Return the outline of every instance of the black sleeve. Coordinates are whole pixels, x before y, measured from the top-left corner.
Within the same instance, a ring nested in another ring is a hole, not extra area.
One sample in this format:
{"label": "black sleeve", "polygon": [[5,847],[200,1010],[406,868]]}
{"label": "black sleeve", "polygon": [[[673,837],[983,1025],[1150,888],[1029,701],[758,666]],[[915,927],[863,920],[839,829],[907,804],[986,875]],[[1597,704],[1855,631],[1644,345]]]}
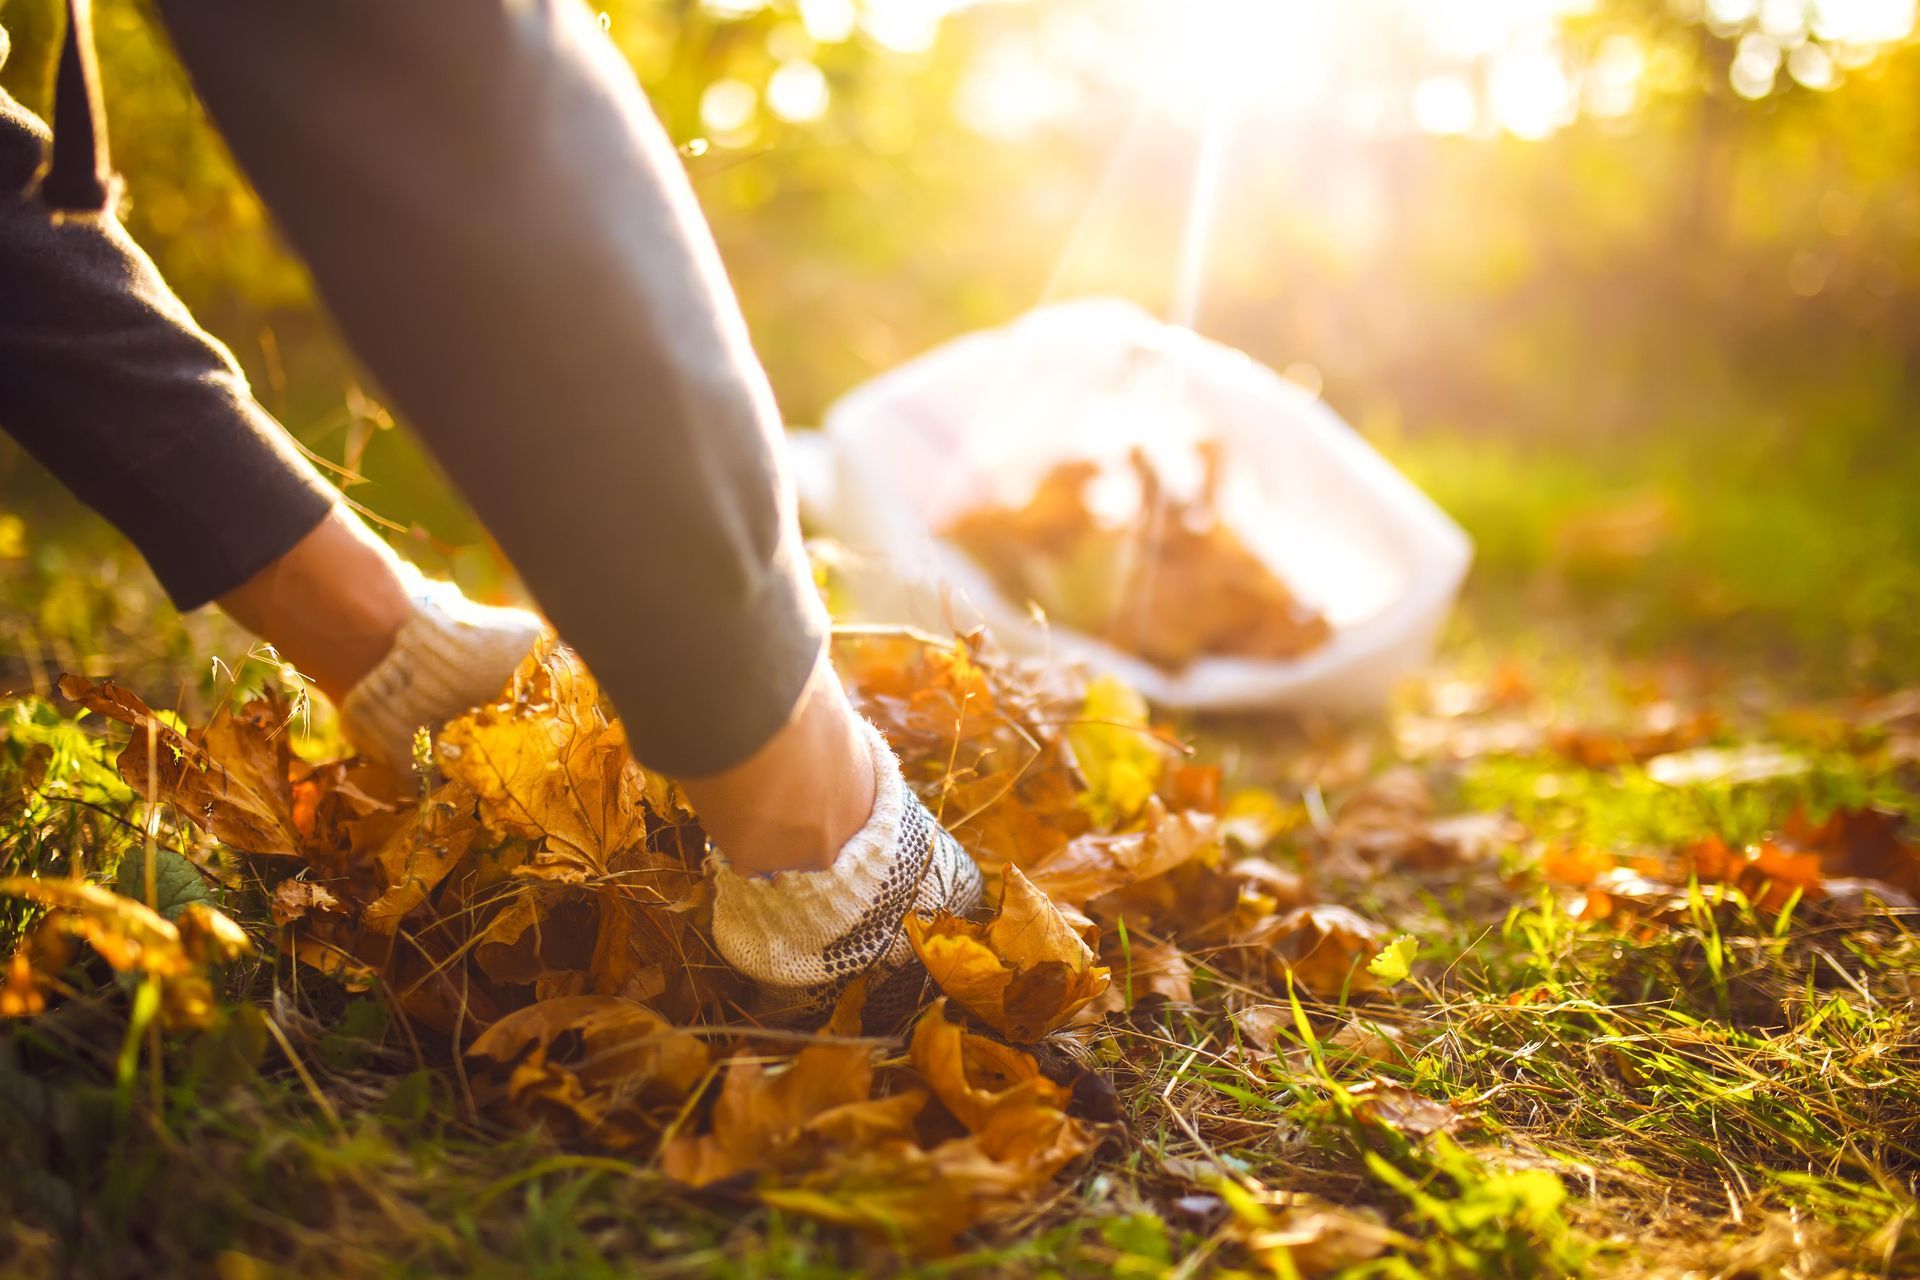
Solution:
{"label": "black sleeve", "polygon": [[137,545],[177,605],[189,609],[225,593],[286,552],[324,517],[337,497],[253,396],[229,352],[200,328],[112,215],[57,221],[28,191],[47,144],[46,127],[10,97],[0,92],[0,427]]}

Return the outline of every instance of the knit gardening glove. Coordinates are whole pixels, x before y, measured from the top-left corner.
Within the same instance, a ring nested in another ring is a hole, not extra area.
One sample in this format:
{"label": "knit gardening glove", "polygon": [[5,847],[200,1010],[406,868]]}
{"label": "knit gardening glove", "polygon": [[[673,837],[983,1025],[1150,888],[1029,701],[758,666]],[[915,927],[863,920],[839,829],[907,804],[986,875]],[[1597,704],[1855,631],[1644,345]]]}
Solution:
{"label": "knit gardening glove", "polygon": [[415,735],[422,726],[432,732],[451,719],[497,696],[544,629],[540,619],[528,611],[479,605],[465,598],[453,583],[428,580],[410,565],[401,565],[412,610],[385,657],[347,694],[339,709],[342,731],[361,753],[401,773],[411,762]]}
{"label": "knit gardening glove", "polygon": [[877,795],[871,816],[826,869],[747,877],[735,872],[717,850],[708,859],[715,878],[713,921],[715,944],[726,962],[758,985],[769,1021],[794,1024],[822,1021],[850,981],[868,974],[865,1023],[872,1030],[892,1030],[918,1004],[926,979],[903,925],[909,911],[928,918],[940,911],[964,915],[978,908],[983,889],[980,873],[972,859],[905,785],[897,759],[879,731],[867,725]]}

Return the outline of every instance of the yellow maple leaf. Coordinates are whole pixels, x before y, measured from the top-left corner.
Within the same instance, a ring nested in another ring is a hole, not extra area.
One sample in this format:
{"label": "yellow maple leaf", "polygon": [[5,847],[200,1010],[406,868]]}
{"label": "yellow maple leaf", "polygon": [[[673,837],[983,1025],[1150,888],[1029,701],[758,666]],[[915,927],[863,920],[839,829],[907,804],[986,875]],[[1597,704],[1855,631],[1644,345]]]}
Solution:
{"label": "yellow maple leaf", "polygon": [[1067,729],[1067,738],[1087,786],[1081,800],[1100,824],[1110,827],[1129,822],[1153,795],[1164,768],[1166,746],[1151,732],[1147,702],[1138,692],[1113,675],[1100,675],[1089,682],[1079,718]]}
{"label": "yellow maple leaf", "polygon": [[507,698],[449,722],[438,739],[438,760],[448,776],[472,787],[489,828],[544,844],[528,869],[550,878],[578,884],[605,874],[611,856],[645,841],[647,777],[628,752],[624,733],[600,705],[598,690],[577,657],[565,648],[542,646],[523,661]]}

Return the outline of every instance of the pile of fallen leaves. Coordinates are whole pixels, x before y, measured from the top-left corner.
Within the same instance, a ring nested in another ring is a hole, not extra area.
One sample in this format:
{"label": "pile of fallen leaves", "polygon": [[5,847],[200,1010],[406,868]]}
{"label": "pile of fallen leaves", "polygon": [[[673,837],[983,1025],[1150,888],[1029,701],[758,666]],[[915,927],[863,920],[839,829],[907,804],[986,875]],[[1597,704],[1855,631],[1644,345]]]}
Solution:
{"label": "pile of fallen leaves", "polygon": [[[864,983],[853,984],[828,1027],[807,1035],[761,1025],[750,992],[714,951],[703,831],[677,788],[636,764],[588,672],[568,649],[546,643],[523,664],[500,699],[446,725],[425,780],[400,778],[357,758],[313,764],[290,752],[287,707],[271,693],[185,733],[122,687],[66,677],[65,696],[132,729],[118,765],[136,792],[172,805],[237,858],[229,867],[208,856],[206,873],[266,894],[282,952],[353,986],[376,989],[414,1026],[446,1038],[482,1106],[508,1121],[540,1124],[565,1139],[649,1159],[688,1185],[751,1188],[764,1202],[939,1251],[963,1228],[1031,1206],[1063,1167],[1096,1147],[1104,1117],[1072,1101],[1085,1087],[1079,1052],[1103,1017],[1145,1000],[1192,1000],[1189,948],[1206,948],[1211,966],[1263,988],[1293,980],[1335,995],[1382,940],[1379,929],[1338,908],[1306,906],[1299,877],[1277,865],[1224,850],[1219,770],[1185,763],[1179,744],[1149,726],[1146,705],[1124,685],[998,661],[983,642],[890,633],[842,637],[835,656],[858,705],[900,752],[909,781],[984,866],[996,907],[990,919],[910,920],[909,934],[931,977],[923,1010],[899,1040],[860,1036]],[[188,962],[246,942],[226,916],[196,904],[177,925],[131,897],[79,882],[4,884],[59,909],[14,961],[6,997],[18,1013],[38,1008],[60,965],[46,939],[61,930],[106,942],[109,963],[163,981],[187,1006],[168,1025],[192,1025],[206,1002],[204,971]]]}
{"label": "pile of fallen leaves", "polygon": [[1204,655],[1278,659],[1297,657],[1322,645],[1332,633],[1325,619],[1299,599],[1222,517],[1219,505],[1221,454],[1217,444],[1200,447],[1205,476],[1195,494],[1174,495],[1143,451],[1133,451],[1130,464],[1137,491],[1136,516],[1122,523],[1102,519],[1089,499],[1090,488],[1106,479],[1099,463],[1077,460],[1060,463],[1044,477],[1030,500],[1020,508],[990,506],[965,513],[944,534],[982,565],[1011,600],[1035,603],[1050,617],[1175,672]]}
{"label": "pile of fallen leaves", "polygon": [[[1418,945],[1345,907],[1316,901],[1299,872],[1259,855],[1282,829],[1297,833],[1323,885],[1396,875],[1475,877],[1498,889],[1497,855],[1526,848],[1579,914],[1678,919],[1699,887],[1719,885],[1765,907],[1842,892],[1855,876],[1881,901],[1920,890],[1920,857],[1895,818],[1870,809],[1841,811],[1820,824],[1797,814],[1776,837],[1742,849],[1709,839],[1656,856],[1537,841],[1505,814],[1448,814],[1419,769],[1357,774],[1334,812],[1288,804],[1258,790],[1223,798],[1220,770],[1192,763],[1123,683],[999,658],[983,639],[869,631],[837,638],[834,658],[858,706],[899,752],[909,782],[987,872],[992,918],[908,920],[909,936],[930,977],[921,1009],[894,1036],[863,1033],[864,982],[854,982],[826,1026],[807,1033],[771,1027],[712,945],[706,835],[678,789],[638,765],[588,673],[570,650],[544,643],[496,700],[444,727],[429,771],[402,779],[359,759],[310,763],[289,750],[288,707],[271,693],[187,732],[119,686],[66,677],[65,696],[131,730],[118,767],[136,792],[174,806],[213,841],[193,850],[202,875],[269,904],[279,952],[358,989],[376,989],[419,1038],[446,1045],[465,1088],[494,1117],[652,1164],[687,1187],[740,1195],[936,1254],[972,1225],[1037,1211],[1063,1170],[1125,1136],[1111,1083],[1090,1066],[1103,1023],[1153,1001],[1192,1007],[1197,972],[1236,1060],[1285,1068],[1305,1000],[1340,1008],[1408,978]],[[205,1026],[213,1005],[208,966],[245,951],[249,939],[211,904],[155,884],[164,867],[152,850],[122,869],[121,892],[77,881],[0,881],[51,910],[8,964],[0,1013],[35,1014],[55,995],[73,936],[88,940],[112,968],[141,977],[164,1026]],[[1283,1213],[1257,1212],[1266,1243],[1302,1268],[1322,1244],[1330,1267],[1389,1247],[1378,1221],[1297,1197]],[[1415,1138],[1446,1132],[1459,1111],[1378,1079],[1344,1088],[1354,1116]],[[1406,1060],[1382,1029],[1343,1017],[1324,1042],[1360,1062]],[[1676,759],[1690,744],[1671,734],[1608,747],[1606,757]],[[1595,755],[1592,743],[1554,742],[1568,756]]]}

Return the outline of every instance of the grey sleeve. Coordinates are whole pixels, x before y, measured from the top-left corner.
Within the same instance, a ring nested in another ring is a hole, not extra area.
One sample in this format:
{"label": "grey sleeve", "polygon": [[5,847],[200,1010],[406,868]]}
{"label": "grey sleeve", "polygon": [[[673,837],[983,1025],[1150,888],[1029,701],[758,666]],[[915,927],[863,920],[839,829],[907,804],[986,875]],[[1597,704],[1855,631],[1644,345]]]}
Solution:
{"label": "grey sleeve", "polygon": [[336,495],[254,398],[227,350],[203,331],[113,216],[57,221],[29,192],[47,145],[46,126],[5,93],[0,93],[0,427],[136,544],[177,605],[191,609],[239,586],[317,525],[336,501]]}
{"label": "grey sleeve", "polygon": [[668,772],[704,775],[744,760],[785,722],[824,646],[826,626],[799,542],[776,407],[681,164],[628,70],[583,4],[534,0],[162,0],[161,9],[206,105],[315,279],[350,342],[511,557],[549,618],[586,659],[620,708],[637,757]]}

